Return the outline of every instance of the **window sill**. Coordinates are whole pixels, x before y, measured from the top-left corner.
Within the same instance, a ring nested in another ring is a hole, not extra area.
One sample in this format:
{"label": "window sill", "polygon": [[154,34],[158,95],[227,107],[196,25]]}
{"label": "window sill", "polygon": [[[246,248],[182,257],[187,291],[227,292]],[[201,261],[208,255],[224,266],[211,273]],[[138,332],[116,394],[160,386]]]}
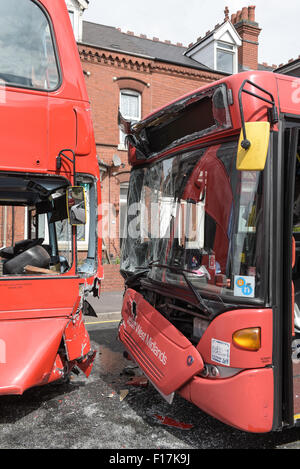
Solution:
{"label": "window sill", "polygon": [[127,149],[128,150],[124,144],[118,144],[118,150],[122,151],[126,151],[127,153]]}

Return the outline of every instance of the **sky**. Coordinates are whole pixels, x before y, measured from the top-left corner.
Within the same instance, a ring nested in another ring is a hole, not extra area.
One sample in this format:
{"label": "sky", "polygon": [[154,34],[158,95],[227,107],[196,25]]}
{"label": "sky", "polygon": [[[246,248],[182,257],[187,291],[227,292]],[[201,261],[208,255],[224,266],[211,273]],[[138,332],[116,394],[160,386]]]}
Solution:
{"label": "sky", "polygon": [[162,41],[169,40],[173,43],[179,42],[186,46],[192,42],[196,41],[197,37],[204,36],[208,30],[212,30],[217,23],[222,23],[224,19],[224,12],[225,6],[229,6],[230,16],[248,5],[256,5],[256,20],[262,29],[259,39],[259,63],[265,62],[271,65],[285,63],[292,58],[297,59],[300,53],[299,25],[300,17],[300,0],[185,0],[111,0],[107,1],[99,0],[90,0],[89,8],[84,14],[84,20],[120,28],[123,32],[132,31],[137,35],[146,34],[148,38],[158,37]]}

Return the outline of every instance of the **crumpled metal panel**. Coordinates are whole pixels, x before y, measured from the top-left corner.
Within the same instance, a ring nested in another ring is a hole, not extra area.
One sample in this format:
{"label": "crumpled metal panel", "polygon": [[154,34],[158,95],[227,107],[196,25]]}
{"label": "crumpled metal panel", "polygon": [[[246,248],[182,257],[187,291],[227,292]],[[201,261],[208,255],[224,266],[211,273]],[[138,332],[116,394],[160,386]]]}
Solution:
{"label": "crumpled metal panel", "polygon": [[82,359],[89,353],[91,349],[89,336],[84,324],[83,317],[81,312],[79,312],[70,319],[65,329],[64,334],[64,338],[67,356],[68,360],[71,361],[78,359]]}
{"label": "crumpled metal panel", "polygon": [[1,340],[3,345],[3,352],[0,358],[0,394],[21,394],[27,389],[31,387],[47,383],[52,372],[53,367],[67,321],[66,318],[53,318],[49,319],[42,319],[1,321]]}

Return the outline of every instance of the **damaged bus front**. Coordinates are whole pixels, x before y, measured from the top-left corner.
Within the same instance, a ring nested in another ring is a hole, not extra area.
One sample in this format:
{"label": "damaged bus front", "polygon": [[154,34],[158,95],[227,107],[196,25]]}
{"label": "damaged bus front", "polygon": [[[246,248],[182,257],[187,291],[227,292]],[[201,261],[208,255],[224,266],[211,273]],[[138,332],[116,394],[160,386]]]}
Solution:
{"label": "damaged bus front", "polygon": [[0,218],[1,222],[0,277],[1,298],[0,303],[0,394],[21,394],[28,388],[67,378],[70,372],[82,370],[88,377],[95,356],[83,318],[83,312],[91,313],[91,308],[87,306],[86,297],[92,291],[97,295],[101,275],[101,240],[97,232],[100,197],[100,180],[89,103],[76,44],[65,1],[1,0],[0,36],[3,46],[0,52],[0,143],[1,147],[0,168]]}
{"label": "damaged bus front", "polygon": [[128,195],[127,232],[123,245],[121,269],[126,285],[119,336],[128,351],[159,392],[171,403],[175,391],[208,413],[230,425],[251,432],[268,432],[297,422],[297,376],[292,370],[292,338],[296,339],[292,309],[292,262],[285,266],[292,248],[292,230],[284,232],[281,227],[288,225],[284,217],[292,217],[293,202],[283,209],[287,169],[285,163],[292,140],[286,130],[289,126],[288,114],[294,105],[287,90],[292,89],[292,80],[265,73],[244,73],[224,79],[185,97],[152,114],[132,127],[120,117],[121,130],[127,131],[129,161],[132,166]]}

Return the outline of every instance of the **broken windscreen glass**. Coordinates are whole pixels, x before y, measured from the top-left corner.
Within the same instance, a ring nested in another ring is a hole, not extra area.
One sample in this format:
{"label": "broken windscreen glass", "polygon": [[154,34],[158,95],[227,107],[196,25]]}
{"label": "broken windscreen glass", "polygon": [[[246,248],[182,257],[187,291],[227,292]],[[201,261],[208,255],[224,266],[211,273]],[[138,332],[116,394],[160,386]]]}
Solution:
{"label": "broken windscreen glass", "polygon": [[129,143],[136,148],[136,155],[138,159],[143,158],[147,158],[189,141],[194,140],[209,134],[219,132],[231,128],[231,120],[229,108],[228,97],[226,85],[222,84],[208,90],[202,91],[197,91],[191,95],[183,98],[159,111],[144,120],[132,126],[130,132],[125,125],[124,119],[119,119],[122,124],[123,131],[126,128],[129,134]]}
{"label": "broken windscreen glass", "polygon": [[[185,274],[195,289],[205,293],[250,299],[263,297],[264,259],[263,240],[265,236],[265,227],[263,203],[264,178],[262,172],[237,171],[235,166],[237,147],[236,141],[179,154],[157,162],[145,168],[137,168],[132,171],[129,187],[128,202],[127,229],[122,251],[121,270],[128,276],[144,270],[148,278],[162,283],[186,287],[186,283],[180,270],[184,269]],[[177,266],[179,270],[162,267],[163,265]]]}

